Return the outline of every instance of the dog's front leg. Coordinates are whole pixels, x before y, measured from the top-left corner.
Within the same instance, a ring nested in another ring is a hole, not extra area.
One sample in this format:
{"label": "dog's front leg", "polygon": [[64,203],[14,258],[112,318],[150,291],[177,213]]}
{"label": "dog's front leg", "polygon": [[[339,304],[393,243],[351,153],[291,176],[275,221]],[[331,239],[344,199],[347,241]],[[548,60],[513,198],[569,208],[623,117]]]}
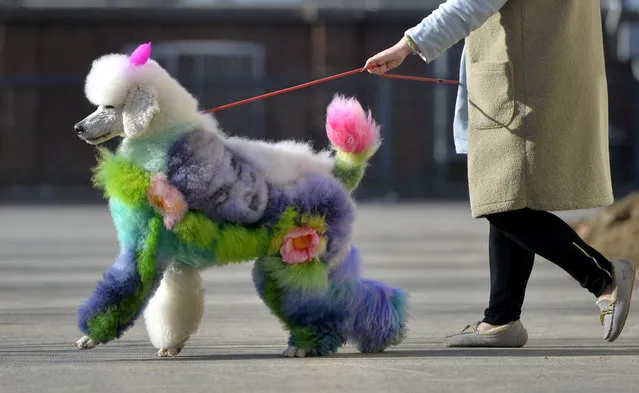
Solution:
{"label": "dog's front leg", "polygon": [[173,357],[180,353],[185,343],[198,329],[204,312],[204,293],[199,269],[172,264],[166,270],[160,285],[144,311],[144,315],[147,331],[152,344],[158,349],[158,357]]}
{"label": "dog's front leg", "polygon": [[126,320],[121,320],[122,316],[115,312],[118,304],[123,302],[128,297],[134,297],[137,289],[141,283],[137,269],[136,256],[135,250],[123,249],[114,263],[103,275],[103,279],[97,283],[96,287],[88,299],[78,308],[78,326],[85,335],[74,344],[80,349],[92,349],[101,342],[107,342],[116,337],[120,337],[129,324]]}
{"label": "dog's front leg", "polygon": [[90,349],[101,343],[106,343],[121,336],[133,324],[144,308],[150,295],[157,286],[163,267],[157,263],[157,252],[159,232],[162,223],[160,217],[155,217],[149,220],[148,230],[140,239],[140,249],[123,249],[113,265],[103,274],[103,280],[99,281],[90,297],[78,308],[78,326],[85,335],[74,344],[80,349]]}

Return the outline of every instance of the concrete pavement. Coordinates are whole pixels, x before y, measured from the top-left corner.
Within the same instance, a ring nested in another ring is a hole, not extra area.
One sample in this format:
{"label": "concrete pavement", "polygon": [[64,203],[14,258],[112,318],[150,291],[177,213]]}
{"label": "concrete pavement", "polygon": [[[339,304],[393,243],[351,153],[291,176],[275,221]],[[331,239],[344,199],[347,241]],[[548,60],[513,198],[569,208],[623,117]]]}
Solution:
{"label": "concrete pavement", "polygon": [[524,349],[446,349],[440,344],[443,336],[481,317],[488,297],[487,223],[471,218],[466,204],[420,204],[416,205],[360,205],[355,239],[364,256],[364,275],[406,288],[411,294],[411,316],[408,339],[403,344],[378,355],[360,355],[350,346],[329,358],[287,359],[278,356],[285,347],[287,335],[255,294],[250,279],[250,264],[208,270],[205,274],[206,313],[200,330],[177,359],[159,359],[149,342],[141,320],[119,341],[81,353],[71,345],[80,335],[75,324],[75,309],[89,294],[102,273],[112,262],[118,248],[106,206],[22,207],[0,207],[0,393],[123,392],[177,391],[184,392],[498,392],[639,392],[639,300],[635,300],[623,336],[612,345],[602,342],[597,308],[592,297],[559,268],[539,258],[531,279],[522,319],[529,332],[530,342]]}

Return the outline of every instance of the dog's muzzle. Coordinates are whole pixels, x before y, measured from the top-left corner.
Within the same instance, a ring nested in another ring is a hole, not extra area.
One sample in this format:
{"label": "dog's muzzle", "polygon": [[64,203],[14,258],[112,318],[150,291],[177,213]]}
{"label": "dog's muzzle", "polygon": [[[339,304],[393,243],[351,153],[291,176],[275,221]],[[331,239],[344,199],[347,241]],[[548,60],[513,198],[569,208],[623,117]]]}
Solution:
{"label": "dog's muzzle", "polygon": [[74,127],[76,134],[80,139],[90,144],[95,144],[98,140],[94,140],[87,135],[86,128],[82,121],[74,125]]}

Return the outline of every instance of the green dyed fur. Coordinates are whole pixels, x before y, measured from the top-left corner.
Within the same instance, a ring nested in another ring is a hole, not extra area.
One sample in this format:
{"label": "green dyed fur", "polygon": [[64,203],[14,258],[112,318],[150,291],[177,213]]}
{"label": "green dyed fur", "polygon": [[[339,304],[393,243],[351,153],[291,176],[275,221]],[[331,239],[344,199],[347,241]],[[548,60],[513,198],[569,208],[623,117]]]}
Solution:
{"label": "green dyed fur", "polygon": [[271,229],[271,236],[270,244],[268,248],[268,255],[279,255],[279,249],[285,236],[290,230],[296,226],[308,226],[314,228],[320,236],[326,232],[326,225],[323,217],[304,214],[300,214],[297,209],[289,206],[282,214],[279,220]]}
{"label": "green dyed fur", "polygon": [[354,191],[360,183],[363,177],[368,164],[368,161],[377,150],[378,146],[375,146],[359,154],[355,154],[347,153],[335,147],[335,162],[333,170],[333,175],[340,180],[345,187],[350,191]]}
{"label": "green dyed fur", "polygon": [[[275,265],[284,265],[280,258],[272,257],[266,258],[261,258],[256,261],[255,269],[264,269],[266,274],[264,274],[264,302],[271,312],[296,339],[296,343],[301,348],[311,348],[316,340],[310,328],[297,326],[290,322],[282,310],[282,288],[287,288],[287,292],[291,287],[285,287],[285,283],[292,279],[292,275],[287,275],[284,268]],[[316,276],[316,280],[319,285],[315,290],[322,290],[324,286],[328,288],[327,272],[322,264],[326,283],[322,283],[322,279]],[[310,269],[310,274],[315,276],[320,274],[316,266]],[[304,280],[307,284],[307,289],[313,289],[306,278]],[[314,265],[314,262],[308,265]],[[286,267],[292,267],[288,264]],[[298,273],[302,270],[297,270]]]}
{"label": "green dyed fur", "polygon": [[[269,275],[264,274],[264,302],[271,312],[281,321],[285,328],[289,330],[294,327],[290,325],[290,322],[286,316],[282,311],[281,303],[282,291],[275,280]],[[256,261],[254,269],[259,269],[264,268],[263,264],[266,262],[261,258]]]}
{"label": "green dyed fur", "polygon": [[159,236],[162,223],[160,217],[153,217],[148,222],[148,232],[145,237],[144,248],[138,250],[137,260],[138,262],[137,267],[142,285],[136,289],[134,295],[127,297],[121,302],[108,308],[104,313],[98,314],[91,319],[88,323],[91,338],[99,342],[107,342],[113,339],[117,334],[117,329],[123,321],[131,321],[136,315],[143,301],[148,295],[152,287],[155,275]]}
{"label": "green dyed fur", "polygon": [[[167,146],[181,133],[176,132],[159,141],[134,142],[121,147],[116,155],[101,147],[98,163],[94,171],[93,181],[95,186],[101,189],[110,200],[109,204],[121,246],[138,250],[138,270],[143,283],[133,295],[92,318],[88,324],[91,338],[99,342],[108,342],[116,337],[117,328],[124,321],[130,321],[140,309],[142,301],[148,296],[157,270],[156,262],[159,256],[167,260],[193,267],[202,267],[255,260],[265,269],[265,299],[268,307],[287,327],[296,338],[296,342],[303,343],[313,338],[309,329],[292,326],[281,313],[281,287],[305,292],[312,291],[324,292],[329,290],[327,267],[319,260],[304,264],[294,265],[285,264],[277,255],[285,234],[296,225],[309,225],[323,233],[326,228],[322,217],[300,215],[295,208],[288,208],[270,232],[265,227],[246,227],[230,223],[216,223],[199,212],[191,211],[170,231],[165,228],[161,217],[148,202],[146,193],[150,185],[151,174],[165,172]],[[356,188],[362,178],[369,158],[375,152],[372,150],[359,155],[348,154],[337,151],[334,170],[335,176],[350,190]]]}
{"label": "green dyed fur", "polygon": [[220,234],[215,240],[214,247],[217,255],[218,263],[223,264],[235,262],[250,261],[266,254],[268,248],[269,238],[269,234],[266,228],[261,227],[251,228],[246,228],[239,225],[231,224],[225,224]]}
{"label": "green dyed fur", "polygon": [[146,192],[150,184],[150,176],[144,170],[125,159],[121,156],[115,155],[105,148],[98,148],[99,156],[98,164],[94,170],[93,182],[96,187],[105,190],[105,197],[119,200],[123,203],[130,206],[140,206],[147,203]]}
{"label": "green dyed fur", "polygon": [[316,334],[308,327],[296,327],[290,330],[291,336],[295,337],[295,346],[309,352],[311,348],[315,347],[317,342],[319,341]]}
{"label": "green dyed fur", "polygon": [[281,258],[277,257],[268,257],[261,259],[262,267],[268,276],[272,278],[277,286],[303,292],[326,292],[329,287],[327,266],[317,259],[307,263],[290,265],[283,262]]}
{"label": "green dyed fur", "polygon": [[282,214],[280,218],[276,224],[271,228],[271,232],[272,240],[270,246],[269,244],[268,253],[270,255],[275,255],[279,254],[279,249],[283,241],[284,237],[289,230],[294,227],[299,214],[295,208],[289,207]]}
{"label": "green dyed fur", "polygon": [[206,216],[200,213],[190,213],[185,215],[182,221],[178,222],[173,229],[173,231],[180,241],[202,248],[208,248],[219,235],[220,231],[218,226]]}
{"label": "green dyed fur", "polygon": [[[216,265],[253,260],[268,253],[269,234],[266,228],[259,227],[249,228],[230,223],[217,224],[199,212],[189,211],[172,231],[165,231],[163,224],[161,229],[163,242],[161,252],[163,256],[186,264],[193,267]],[[111,211],[121,244],[130,247],[141,248],[144,244],[138,244],[140,237],[136,235],[144,226],[149,217],[160,217],[147,201],[146,192],[150,184],[150,173],[127,160],[119,154],[114,154],[105,149],[100,149],[100,160],[95,170],[94,183],[97,187],[102,188],[110,199]]]}
{"label": "green dyed fur", "polygon": [[286,292],[294,291],[307,292],[316,292],[320,296],[329,290],[328,273],[326,265],[317,260],[305,264],[291,265],[286,264],[278,257],[267,257],[258,259],[254,268],[264,270],[264,292],[263,296],[264,302],[271,312],[275,315],[294,338],[296,347],[309,351],[316,345],[318,338],[309,327],[304,327],[293,324],[282,311],[282,288],[286,288]]}

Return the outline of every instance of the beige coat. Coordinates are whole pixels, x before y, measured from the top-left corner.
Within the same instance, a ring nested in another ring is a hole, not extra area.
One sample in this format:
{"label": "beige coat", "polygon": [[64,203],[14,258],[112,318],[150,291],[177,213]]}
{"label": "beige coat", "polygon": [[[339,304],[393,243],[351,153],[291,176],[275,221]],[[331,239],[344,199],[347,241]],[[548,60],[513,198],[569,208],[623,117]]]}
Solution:
{"label": "beige coat", "polygon": [[526,207],[554,211],[599,207],[613,203],[608,150],[608,104],[599,0],[509,0],[501,10],[466,39],[466,63],[469,104],[468,171],[472,213],[474,217]]}

